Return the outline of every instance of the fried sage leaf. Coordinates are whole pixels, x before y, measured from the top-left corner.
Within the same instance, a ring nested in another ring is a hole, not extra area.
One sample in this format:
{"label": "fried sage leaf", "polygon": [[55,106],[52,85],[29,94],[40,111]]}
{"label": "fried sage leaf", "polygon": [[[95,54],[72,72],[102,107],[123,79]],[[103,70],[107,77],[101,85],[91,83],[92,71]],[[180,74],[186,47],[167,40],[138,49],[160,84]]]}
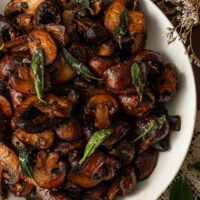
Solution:
{"label": "fried sage leaf", "polygon": [[132,82],[135,87],[140,99],[140,101],[142,100],[144,85],[142,79],[142,72],[140,67],[139,64],[135,63],[133,63],[131,67],[131,72]]}
{"label": "fried sage leaf", "polygon": [[139,131],[139,136],[132,142],[134,143],[141,139],[145,137],[148,133],[153,132],[161,128],[166,121],[166,116],[164,115],[160,117],[155,120],[152,120],[148,122],[145,126],[141,127]]}
{"label": "fried sage leaf", "polygon": [[92,80],[102,81],[102,79],[96,77],[89,69],[85,64],[81,63],[73,56],[64,48],[62,50],[63,56],[65,60],[65,61],[71,68],[76,70],[77,74],[81,75],[84,79],[90,82]]}
{"label": "fried sage leaf", "polygon": [[36,94],[39,100],[42,101],[44,100],[42,100],[44,89],[44,53],[42,49],[36,49],[36,51],[35,51],[31,65],[33,70],[34,76],[34,82]]}
{"label": "fried sage leaf", "polygon": [[170,195],[169,200],[192,200],[192,191],[190,185],[183,179],[179,179],[181,180],[177,180],[172,187],[171,192],[170,190]]}
{"label": "fried sage leaf", "polygon": [[123,11],[120,16],[120,21],[119,25],[116,29],[115,31],[116,35],[116,38],[118,42],[120,49],[122,48],[121,41],[122,37],[127,33],[128,27],[128,17],[125,11]]}
{"label": "fried sage leaf", "polygon": [[107,136],[110,136],[112,132],[112,129],[102,129],[98,131],[93,134],[90,138],[88,142],[84,151],[84,154],[82,158],[79,162],[80,166],[90,155],[92,155],[97,148],[109,137]]}
{"label": "fried sage leaf", "polygon": [[21,167],[25,175],[32,178],[33,176],[33,171],[30,164],[28,156],[28,152],[26,148],[22,148],[24,149],[20,149],[19,152],[19,159]]}

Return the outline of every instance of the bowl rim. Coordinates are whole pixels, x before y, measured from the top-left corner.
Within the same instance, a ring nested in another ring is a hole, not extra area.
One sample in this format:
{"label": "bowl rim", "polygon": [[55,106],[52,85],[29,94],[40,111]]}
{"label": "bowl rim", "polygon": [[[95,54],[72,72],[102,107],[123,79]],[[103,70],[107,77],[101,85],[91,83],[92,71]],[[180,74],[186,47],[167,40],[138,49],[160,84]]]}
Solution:
{"label": "bowl rim", "polygon": [[[193,123],[191,124],[191,128],[192,132],[188,137],[189,142],[188,142],[187,146],[184,147],[185,151],[184,155],[179,163],[180,164],[175,167],[177,168],[176,173],[175,173],[172,175],[170,180],[169,183],[165,184],[165,187],[161,187],[163,188],[157,196],[155,196],[157,200],[163,192],[168,188],[180,170],[183,163],[184,162],[187,155],[192,142],[192,140],[194,133],[195,126],[197,113],[197,88],[195,80],[194,71],[191,63],[189,57],[190,56],[186,53],[185,53],[188,61],[190,65],[188,68],[190,71],[191,76],[190,85],[192,86],[194,98],[193,101],[194,101],[192,117],[190,113],[190,117],[192,118]],[[164,17],[168,22],[171,27],[175,27],[174,26],[169,19],[164,13],[155,3],[150,0],[141,0],[143,1],[147,1],[156,9],[158,13]],[[186,48],[182,41],[180,41],[179,40],[180,44],[185,51],[186,52]],[[176,30],[174,34],[179,35]]]}

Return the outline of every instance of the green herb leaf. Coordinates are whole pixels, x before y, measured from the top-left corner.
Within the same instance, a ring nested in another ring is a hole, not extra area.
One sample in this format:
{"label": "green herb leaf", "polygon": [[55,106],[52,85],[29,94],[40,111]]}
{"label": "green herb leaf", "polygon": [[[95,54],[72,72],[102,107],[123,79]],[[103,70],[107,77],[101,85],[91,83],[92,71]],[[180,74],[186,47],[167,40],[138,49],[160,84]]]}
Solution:
{"label": "green herb leaf", "polygon": [[44,88],[44,54],[42,50],[43,49],[36,49],[36,51],[35,51],[31,65],[33,70],[34,76],[34,82],[36,94],[39,100],[43,102],[45,101],[43,100],[42,100]]}
{"label": "green herb leaf", "polygon": [[192,167],[193,168],[197,170],[198,171],[200,171],[200,162],[197,162],[193,164]]}
{"label": "green herb leaf", "polygon": [[78,3],[85,8],[88,9],[90,8],[90,0],[75,0],[76,3]]}
{"label": "green herb leaf", "polygon": [[170,190],[170,195],[169,200],[192,200],[192,190],[190,186],[184,179],[179,179],[181,180],[177,180],[172,187],[171,192]]}
{"label": "green herb leaf", "polygon": [[31,178],[33,177],[33,173],[29,160],[28,156],[28,152],[26,148],[22,148],[24,149],[20,149],[19,152],[19,159],[21,167],[25,175]]}
{"label": "green herb leaf", "polygon": [[81,63],[74,57],[64,48],[62,50],[63,56],[66,62],[71,68],[76,70],[76,72],[80,75],[86,80],[90,82],[92,80],[102,81],[102,79],[96,77],[89,69],[85,64]]}
{"label": "green herb leaf", "polygon": [[137,93],[138,93],[140,100],[141,101],[143,96],[143,92],[144,86],[142,79],[142,72],[140,67],[137,63],[133,63],[131,67],[131,71],[132,81],[133,85],[135,85]]}
{"label": "green herb leaf", "polygon": [[152,120],[148,122],[145,126],[140,128],[139,132],[139,136],[132,142],[134,143],[141,139],[145,137],[148,133],[153,132],[161,128],[162,128],[163,125],[166,121],[166,116],[164,115],[160,117],[155,120]]}
{"label": "green herb leaf", "polygon": [[82,158],[79,162],[80,166],[90,155],[92,155],[97,148],[109,137],[107,136],[110,136],[112,132],[112,129],[103,129],[101,130],[100,130],[94,133],[90,138],[86,146],[83,157]]}
{"label": "green herb leaf", "polygon": [[119,25],[116,29],[115,31],[117,40],[119,45],[120,49],[122,48],[121,44],[121,40],[123,36],[127,33],[128,27],[128,17],[125,11],[123,11],[120,16],[120,21]]}

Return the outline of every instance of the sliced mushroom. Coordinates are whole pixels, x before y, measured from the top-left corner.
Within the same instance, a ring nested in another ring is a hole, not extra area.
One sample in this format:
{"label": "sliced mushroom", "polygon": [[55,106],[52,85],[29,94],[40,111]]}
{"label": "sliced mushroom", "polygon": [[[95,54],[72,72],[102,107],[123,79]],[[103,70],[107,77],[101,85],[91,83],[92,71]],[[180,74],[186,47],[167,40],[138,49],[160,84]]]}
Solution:
{"label": "sliced mushroom", "polygon": [[98,75],[101,77],[102,77],[105,70],[109,69],[110,66],[113,65],[113,61],[109,60],[108,59],[96,56],[94,57],[92,57],[89,61],[89,65],[92,70]]}
{"label": "sliced mushroom", "polygon": [[0,162],[3,167],[4,170],[8,172],[8,176],[6,180],[7,183],[11,185],[15,185],[19,180],[19,171],[20,167],[19,160],[16,154],[10,149],[6,146],[4,144],[0,143]]}
{"label": "sliced mushroom", "polygon": [[60,192],[50,191],[52,190],[47,189],[37,188],[37,196],[38,200],[70,200],[72,199],[67,196],[67,195]]}
{"label": "sliced mushroom", "polygon": [[6,20],[6,18],[4,16],[0,15],[0,39],[1,43],[3,43],[13,40],[22,34],[22,31],[17,27],[18,26],[14,24],[8,20]]}
{"label": "sliced mushroom", "polygon": [[11,76],[9,80],[9,84],[12,88],[18,92],[28,94],[35,94],[34,78],[33,75],[32,68],[30,67],[21,66],[16,68],[18,69],[14,71],[16,72]]}
{"label": "sliced mushroom", "polygon": [[99,14],[102,8],[103,4],[103,0],[97,0],[93,2],[91,2],[90,8],[91,6],[91,10],[90,10],[92,15],[95,16]]}
{"label": "sliced mushroom", "polygon": [[[13,117],[11,125],[13,129],[18,128],[19,128],[26,132],[34,133],[41,132],[45,130],[50,128],[56,124],[63,121],[63,118],[55,117],[49,117],[45,114],[39,111],[37,108],[36,104],[41,105],[41,104],[35,96],[32,96],[23,101],[17,108]],[[55,109],[57,108],[53,106],[52,105],[51,110],[47,111],[49,112],[53,109]],[[62,105],[60,108],[59,104],[56,105],[62,110],[63,109]],[[44,106],[40,108],[42,109],[43,107],[43,111],[45,109]],[[56,112],[57,111],[53,112],[56,113]]]}
{"label": "sliced mushroom", "polygon": [[[162,125],[162,126],[155,130],[151,131],[148,131],[150,132],[146,134],[140,143],[139,146],[141,150],[145,150],[146,149],[150,146],[155,144],[165,138],[169,133],[169,124],[167,120],[165,120]],[[148,125],[148,123],[150,123],[155,120],[158,119],[158,116],[152,115],[150,115],[143,118],[137,120],[136,125],[139,131],[140,127],[144,127]],[[136,131],[136,135],[141,134]]]}
{"label": "sliced mushroom", "polygon": [[33,190],[35,186],[24,182],[20,180],[20,182],[19,182],[13,186],[9,186],[9,188],[10,192],[14,194],[16,196],[21,197],[25,197],[29,195],[32,190]]}
{"label": "sliced mushroom", "polygon": [[79,19],[75,21],[77,26],[77,30],[80,35],[84,40],[86,43],[95,45],[96,44],[100,44],[107,39],[108,39],[109,35],[108,32],[100,23],[92,21],[88,19]]}
{"label": "sliced mushroom", "polygon": [[0,109],[9,120],[13,115],[13,113],[12,108],[10,103],[4,96],[0,95]]}
{"label": "sliced mushroom", "polygon": [[61,161],[59,161],[59,155],[56,153],[52,152],[48,153],[44,151],[40,151],[37,155],[37,161],[36,165],[33,170],[33,175],[36,182],[40,187],[48,188],[52,188],[57,187],[63,183],[66,175],[67,173],[67,169],[65,164]]}
{"label": "sliced mushroom", "polygon": [[114,41],[110,40],[109,41],[102,43],[99,48],[98,53],[99,56],[109,57],[114,55],[114,51],[116,47],[116,43],[115,45]]}
{"label": "sliced mushroom", "polygon": [[68,155],[70,152],[82,150],[85,148],[86,142],[84,139],[80,139],[75,141],[61,142],[56,145],[55,144],[54,151],[60,153],[62,155]]}
{"label": "sliced mushroom", "polygon": [[127,139],[123,139],[119,144],[110,151],[110,155],[111,155],[118,159],[122,165],[127,165],[131,163],[135,157],[135,149]]}
{"label": "sliced mushroom", "polygon": [[134,162],[136,167],[138,171],[138,180],[141,181],[149,177],[152,173],[156,165],[158,158],[158,152],[155,150],[149,148],[145,151],[136,156],[136,160]]}
{"label": "sliced mushroom", "polygon": [[164,70],[161,75],[158,81],[156,82],[155,91],[156,98],[159,102],[164,103],[170,101],[176,92],[177,87],[178,83],[178,79],[177,74],[174,68],[175,67],[170,64],[169,64],[165,66]]}
{"label": "sliced mushroom", "polygon": [[44,51],[45,57],[45,63],[48,65],[52,63],[56,59],[57,55],[57,47],[54,41],[51,36],[47,31],[41,30],[34,30],[30,32],[29,35],[28,39],[30,51],[33,56],[35,51],[38,48],[42,49]]}
{"label": "sliced mushroom", "polygon": [[125,122],[120,121],[115,123],[117,123],[117,125],[114,129],[112,133],[105,141],[102,145],[105,146],[110,149],[112,148],[112,146],[122,139],[126,134],[130,128],[130,125],[129,124]]}
{"label": "sliced mushroom", "polygon": [[24,65],[26,66],[26,65],[30,64],[31,61],[30,54],[26,52],[10,52],[6,54],[0,59],[0,78],[8,78],[16,69],[16,67]]}
{"label": "sliced mushroom", "polygon": [[90,156],[86,161],[81,168],[81,169],[76,168],[74,169],[68,174],[67,179],[73,183],[82,187],[86,188],[90,188],[95,186],[101,182],[105,180],[109,180],[113,178],[117,170],[120,166],[118,162],[114,159],[111,157],[106,157],[103,153],[99,152],[96,152]]}
{"label": "sliced mushroom", "polygon": [[146,115],[153,109],[155,101],[155,96],[154,98],[153,94],[148,92],[143,97],[142,101],[140,101],[140,97],[136,94],[123,94],[119,96],[119,100],[125,112],[133,116],[137,116],[140,117]]}
{"label": "sliced mushroom", "polygon": [[133,84],[132,85],[131,69],[131,65],[127,63],[123,62],[115,65],[113,65],[106,70],[104,71],[103,75],[104,81],[108,89],[114,93],[120,94],[121,93],[129,93],[129,92],[133,93],[135,90],[135,88]]}
{"label": "sliced mushroom", "polygon": [[65,45],[69,40],[69,36],[66,31],[66,27],[61,25],[55,24],[47,24],[45,25],[41,25],[36,27],[36,28],[41,30],[45,30],[50,33],[55,42],[60,46],[65,46]]}
{"label": "sliced mushroom", "polygon": [[118,105],[115,99],[111,96],[107,94],[100,94],[94,96],[89,99],[85,107],[85,114],[95,116],[95,126],[98,128],[104,128],[109,127],[110,123],[109,116],[113,115],[118,109]]}
{"label": "sliced mushroom", "polygon": [[70,119],[65,122],[66,123],[60,124],[55,128],[55,130],[57,135],[60,139],[70,141],[75,140],[81,137],[81,129],[80,122],[75,119],[71,118]]}
{"label": "sliced mushroom", "polygon": [[5,9],[5,12],[4,13],[6,17],[11,18],[17,14],[20,13],[24,13],[32,15],[34,15],[38,6],[43,2],[45,1],[43,0],[24,0],[26,1],[22,0],[14,0],[10,1],[7,5]]}
{"label": "sliced mushroom", "polygon": [[54,134],[52,130],[46,130],[42,132],[36,133],[28,133],[23,131],[19,129],[17,129],[13,134],[21,141],[25,143],[40,149],[46,149],[52,146],[52,145],[54,141]]}
{"label": "sliced mushroom", "polygon": [[52,84],[54,85],[59,84],[63,84],[63,83],[71,81],[76,75],[75,69],[74,71],[69,65],[68,67],[68,65],[64,60],[64,59],[61,54],[62,53],[59,53],[56,59],[52,64],[51,66],[52,70],[52,77],[51,75],[52,80]]}
{"label": "sliced mushroom", "polygon": [[34,25],[33,24],[33,15],[27,14],[19,14],[17,17],[17,18],[16,22],[20,28],[26,32],[28,32],[32,30]]}
{"label": "sliced mushroom", "polygon": [[60,24],[61,22],[61,17],[56,6],[50,1],[44,1],[38,6],[34,16],[34,23],[36,26],[42,24],[52,24],[50,23]]}

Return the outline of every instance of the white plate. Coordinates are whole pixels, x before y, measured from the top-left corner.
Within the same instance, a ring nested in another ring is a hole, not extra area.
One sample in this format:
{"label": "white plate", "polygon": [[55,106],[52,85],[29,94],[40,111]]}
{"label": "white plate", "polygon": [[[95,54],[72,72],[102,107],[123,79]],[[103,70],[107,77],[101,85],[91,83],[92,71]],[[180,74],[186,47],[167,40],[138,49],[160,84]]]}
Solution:
{"label": "white plate", "polygon": [[[185,47],[179,40],[174,43],[168,46],[165,33],[167,28],[172,26],[171,24],[161,11],[149,0],[141,0],[141,6],[145,13],[148,36],[147,43],[146,47],[160,52],[166,61],[175,64],[177,68],[179,76],[179,88],[177,93],[175,97],[172,102],[168,106],[170,114],[177,114],[181,116],[182,124],[181,131],[179,132],[172,133],[171,142],[171,150],[164,153],[160,153],[158,163],[151,177],[144,181],[138,184],[137,188],[133,194],[126,197],[122,199],[127,200],[156,200],[172,181],[175,176],[179,170],[184,159],[187,153],[192,138],[195,121],[196,111],[196,93],[194,77],[191,65],[189,61],[188,57],[185,53]],[[8,0],[0,0],[0,11],[3,12],[5,6]],[[9,200],[16,200],[20,198],[11,197]]]}

